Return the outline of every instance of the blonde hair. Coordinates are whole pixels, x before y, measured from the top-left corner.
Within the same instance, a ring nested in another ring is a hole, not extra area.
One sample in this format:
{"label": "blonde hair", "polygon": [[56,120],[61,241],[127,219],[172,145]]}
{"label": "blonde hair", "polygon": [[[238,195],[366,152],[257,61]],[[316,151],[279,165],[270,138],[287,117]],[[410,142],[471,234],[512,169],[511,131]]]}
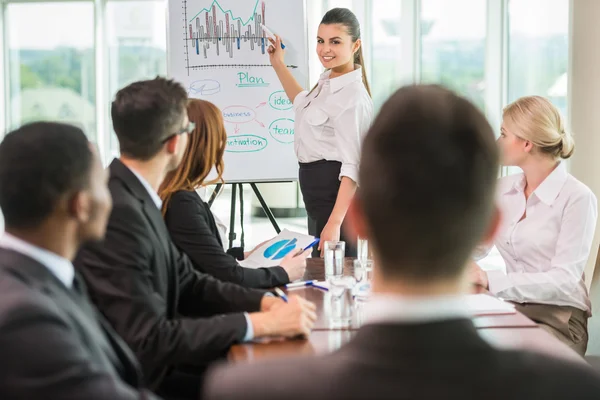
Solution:
{"label": "blonde hair", "polygon": [[569,158],[573,154],[575,145],[574,140],[571,134],[565,131],[564,126],[564,122],[558,109],[548,100],[540,96],[527,96],[518,99],[504,108],[503,113],[503,119],[512,126],[514,127],[515,135],[525,140],[532,142],[542,153],[547,154],[556,159],[560,158],[565,159]]}

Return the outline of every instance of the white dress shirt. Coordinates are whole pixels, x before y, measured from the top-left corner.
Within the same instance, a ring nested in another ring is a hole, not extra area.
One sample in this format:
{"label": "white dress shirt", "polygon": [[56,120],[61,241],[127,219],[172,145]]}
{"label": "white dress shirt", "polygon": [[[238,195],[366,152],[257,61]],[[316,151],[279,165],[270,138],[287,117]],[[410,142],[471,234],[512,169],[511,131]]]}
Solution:
{"label": "white dress shirt", "polygon": [[150,196],[157,207],[157,208],[161,209],[162,205],[162,200],[158,194],[150,184],[144,177],[134,170],[128,167],[128,168],[138,179],[147,191]]}
{"label": "white dress shirt", "polygon": [[309,95],[309,91],[302,91],[295,97],[293,105],[295,113],[295,150],[298,160],[302,163],[308,163],[321,160],[338,161],[342,163],[339,179],[345,176],[358,183],[358,168],[360,157],[362,141],[373,119],[373,103],[362,81],[362,69],[358,66],[354,71],[329,79],[330,70],[323,73],[320,78],[317,86]]}
{"label": "white dress shirt", "polygon": [[450,296],[408,297],[397,295],[391,295],[373,294],[369,299],[365,307],[365,323],[372,324],[391,322],[408,323],[423,323],[441,321],[453,319],[472,319],[473,315],[465,297],[460,295]]}
{"label": "white dress shirt", "polygon": [[[128,168],[138,179],[147,191],[150,196],[157,207],[160,210],[162,206],[162,201],[156,191],[152,187],[146,179],[138,173],[132,169],[128,167]],[[243,341],[249,341],[254,339],[254,335],[253,326],[250,318],[248,313],[244,313],[246,321],[247,327],[246,334]]]}
{"label": "white dress shirt", "polygon": [[46,267],[59,280],[68,288],[72,287],[74,276],[74,268],[72,262],[54,253],[31,244],[20,239],[6,232],[0,237],[0,248],[9,249],[30,257]]}
{"label": "white dress shirt", "polygon": [[[506,273],[502,271],[487,271],[490,291],[502,298],[520,303],[527,302],[575,307],[591,314],[591,305],[584,280],[584,270],[589,257],[597,219],[597,200],[589,188],[568,173],[562,162],[526,200],[524,190],[526,184],[524,174],[511,175],[500,179],[498,189],[498,201],[502,214],[502,221],[495,244],[506,264]],[[527,216],[521,220],[525,212]]]}

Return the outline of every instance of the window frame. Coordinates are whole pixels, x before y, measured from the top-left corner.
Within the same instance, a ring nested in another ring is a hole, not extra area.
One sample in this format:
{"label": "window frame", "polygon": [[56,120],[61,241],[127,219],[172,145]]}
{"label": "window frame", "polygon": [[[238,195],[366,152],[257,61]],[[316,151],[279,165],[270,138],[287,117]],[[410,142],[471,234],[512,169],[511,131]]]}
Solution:
{"label": "window frame", "polygon": [[[0,97],[0,141],[10,125],[9,72],[7,6],[12,3],[45,3],[90,2],[94,3],[94,50],[96,101],[96,127],[98,148],[103,161],[106,165],[110,160],[110,118],[108,42],[106,17],[108,0],[0,0],[0,89],[3,93]],[[509,0],[480,0],[487,2],[486,7],[485,86],[485,112],[497,136],[499,133],[502,107],[506,104],[508,85],[508,4]],[[421,82],[421,37],[420,33],[421,7],[421,0],[401,0],[400,26],[402,42],[406,44],[399,55],[400,78],[396,85]],[[363,29],[363,40],[365,44],[365,58],[371,63],[373,62],[371,49],[373,45],[372,24],[372,3],[368,0],[352,0],[352,5],[358,17],[365,25]],[[306,4],[312,7],[309,13],[325,12],[334,1],[330,0],[308,0]],[[569,2],[569,31],[571,28],[572,2]],[[373,68],[368,68],[367,72],[371,81]],[[506,174],[507,169],[503,168],[502,175]],[[313,76],[315,71],[311,70],[309,74]],[[566,97],[569,103],[570,91]],[[125,0],[109,0],[115,2]]]}

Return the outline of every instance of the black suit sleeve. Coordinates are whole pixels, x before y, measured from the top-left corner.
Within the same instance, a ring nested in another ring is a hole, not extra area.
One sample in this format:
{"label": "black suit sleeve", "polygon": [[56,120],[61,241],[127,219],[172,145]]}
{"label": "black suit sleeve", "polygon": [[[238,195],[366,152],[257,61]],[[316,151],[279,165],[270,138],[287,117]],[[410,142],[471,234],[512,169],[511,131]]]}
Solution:
{"label": "black suit sleeve", "polygon": [[[205,316],[231,311],[253,311],[259,308],[263,293],[248,290],[232,284],[226,284],[192,270],[185,258],[176,253],[173,265],[168,265],[167,249],[155,249],[145,215],[140,209],[124,204],[115,204],[109,220],[104,242],[88,246],[80,252],[76,264],[86,280],[91,297],[117,332],[136,353],[145,374],[152,383],[160,379],[161,373],[168,365],[202,365],[224,354],[232,344],[243,339],[247,329],[246,317],[241,313],[216,316],[204,319],[181,318],[174,310],[178,301],[193,303],[196,311],[202,309]],[[173,285],[180,283],[178,288],[167,289],[165,281]],[[164,233],[172,249],[177,250],[168,239],[168,234],[165,228]],[[177,278],[177,270],[184,273]]]}
{"label": "black suit sleeve", "polygon": [[188,257],[173,245],[173,250],[177,258],[180,293],[180,306],[179,311],[185,316],[198,316],[202,317],[219,313],[252,312],[260,311],[260,305],[262,298],[266,292],[254,289],[249,289],[233,283],[223,282],[206,274],[196,271]]}
{"label": "black suit sleeve", "polygon": [[232,247],[225,252],[237,260],[244,260],[245,258],[244,249],[241,247]]}
{"label": "black suit sleeve", "polygon": [[173,241],[179,249],[188,255],[192,262],[195,269],[213,276],[222,281],[237,283],[246,287],[261,288],[268,288],[289,283],[289,277],[282,267],[274,267],[254,269],[241,267],[232,255],[226,253],[216,237],[217,232],[212,232],[209,221],[213,218],[209,210],[195,193],[179,191],[171,199],[166,217],[166,223]]}
{"label": "black suit sleeve", "polygon": [[76,334],[59,315],[53,312],[51,305],[44,304],[28,299],[20,306],[15,308],[0,324],[0,346],[2,357],[0,364],[0,390],[2,398],[45,399],[67,400],[84,399],[97,400],[104,399],[158,399],[149,392],[136,390],[119,380],[116,372],[113,376],[97,368],[93,360],[93,356],[81,343]]}

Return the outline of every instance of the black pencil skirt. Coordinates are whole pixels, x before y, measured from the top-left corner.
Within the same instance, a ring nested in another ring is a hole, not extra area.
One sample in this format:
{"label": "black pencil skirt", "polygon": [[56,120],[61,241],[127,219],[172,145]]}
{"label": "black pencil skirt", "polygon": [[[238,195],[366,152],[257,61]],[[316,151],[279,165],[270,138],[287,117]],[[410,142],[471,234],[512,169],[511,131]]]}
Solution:
{"label": "black pencil skirt", "polygon": [[[300,163],[299,176],[299,182],[308,217],[308,234],[319,237],[329,218],[333,210],[337,197],[340,185],[339,175],[341,168],[341,163],[336,161],[319,160],[319,161],[308,163]],[[340,239],[346,242],[346,249],[345,254],[349,257],[356,257],[355,239],[349,241],[344,232],[344,225],[342,225]],[[313,257],[320,256],[316,245],[313,251]]]}

